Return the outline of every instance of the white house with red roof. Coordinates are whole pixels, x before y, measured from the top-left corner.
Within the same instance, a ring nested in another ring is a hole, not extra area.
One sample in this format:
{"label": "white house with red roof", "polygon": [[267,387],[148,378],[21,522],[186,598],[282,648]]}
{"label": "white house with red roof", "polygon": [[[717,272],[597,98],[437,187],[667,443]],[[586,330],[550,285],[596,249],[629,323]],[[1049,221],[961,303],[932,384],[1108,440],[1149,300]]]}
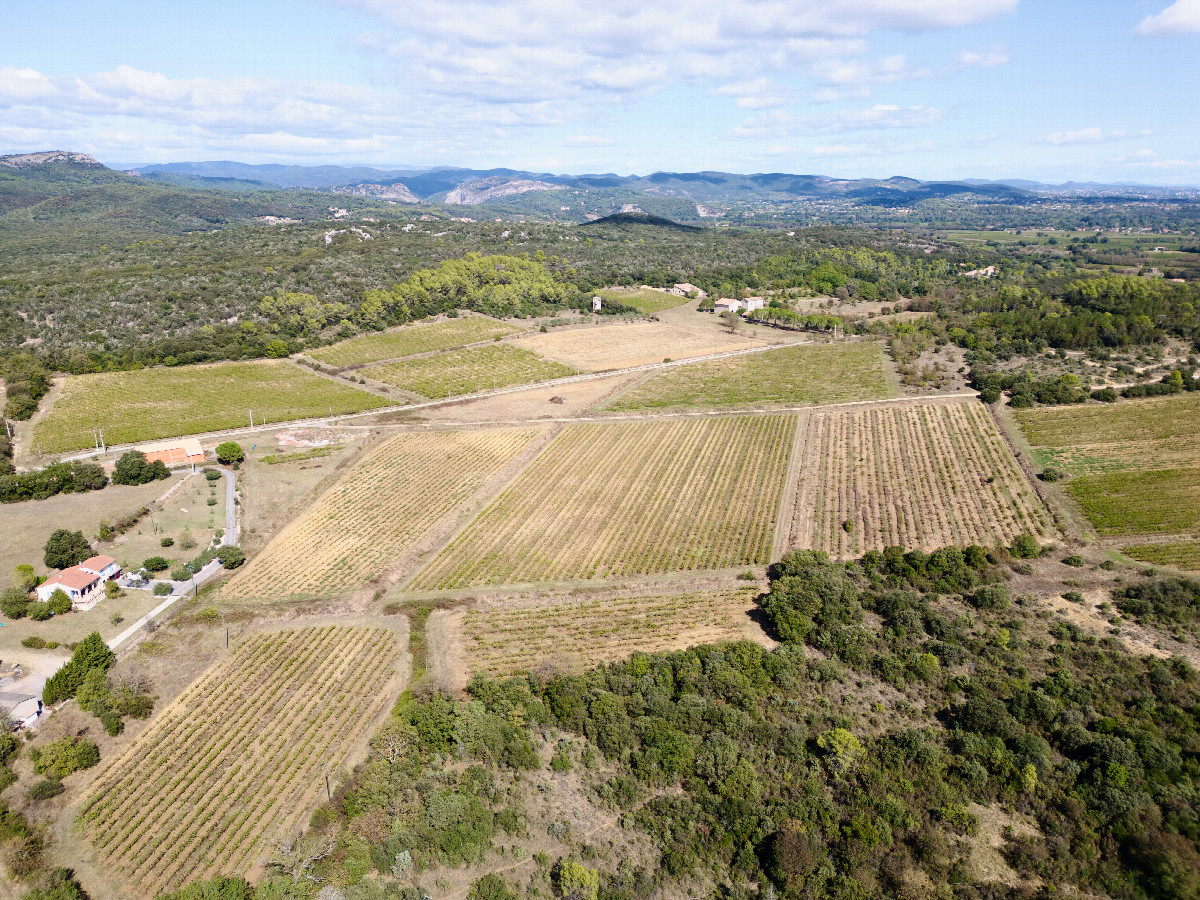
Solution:
{"label": "white house with red roof", "polygon": [[91,607],[101,596],[97,589],[105,582],[120,575],[120,567],[115,559],[102,555],[96,555],[75,566],[64,569],[53,575],[36,588],[38,598],[45,603],[56,590],[61,590],[71,598],[73,606],[86,609]]}

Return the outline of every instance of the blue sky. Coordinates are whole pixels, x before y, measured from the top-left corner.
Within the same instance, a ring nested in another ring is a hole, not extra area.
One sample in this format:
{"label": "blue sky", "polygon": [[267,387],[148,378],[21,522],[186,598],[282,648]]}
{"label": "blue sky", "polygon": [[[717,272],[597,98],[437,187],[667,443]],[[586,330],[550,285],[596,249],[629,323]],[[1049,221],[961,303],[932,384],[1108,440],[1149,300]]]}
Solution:
{"label": "blue sky", "polygon": [[598,3],[581,0],[255,0],[155,3],[126,0],[25,3],[0,0],[0,153],[76,148],[112,164],[216,159],[314,164],[510,166],[538,171],[646,173],[658,170],[788,171],[849,177],[1018,178],[1200,184],[1200,140],[1196,96],[1200,86],[1200,0],[614,0]]}

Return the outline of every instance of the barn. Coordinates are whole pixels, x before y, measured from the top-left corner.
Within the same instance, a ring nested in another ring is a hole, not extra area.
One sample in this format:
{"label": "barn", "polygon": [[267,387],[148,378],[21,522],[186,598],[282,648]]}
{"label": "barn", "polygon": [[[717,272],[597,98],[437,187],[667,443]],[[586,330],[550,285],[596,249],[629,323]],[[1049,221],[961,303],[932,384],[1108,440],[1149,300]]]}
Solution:
{"label": "barn", "polygon": [[136,448],[146,456],[147,462],[162,461],[167,467],[190,465],[203,465],[205,461],[205,454],[199,440],[195,438],[181,438],[142,445]]}

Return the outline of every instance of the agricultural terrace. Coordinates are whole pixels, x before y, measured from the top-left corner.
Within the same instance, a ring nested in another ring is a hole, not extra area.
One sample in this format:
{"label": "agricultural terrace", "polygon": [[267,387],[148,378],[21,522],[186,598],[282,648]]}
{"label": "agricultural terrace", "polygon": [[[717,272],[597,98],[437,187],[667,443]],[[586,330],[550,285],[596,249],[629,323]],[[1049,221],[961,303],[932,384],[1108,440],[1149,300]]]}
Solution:
{"label": "agricultural terrace", "polygon": [[194,434],[250,425],[248,410],[253,409],[255,423],[275,422],[335,414],[354,413],[389,405],[391,401],[306,371],[286,360],[260,360],[180,367],[169,367],[65,377],[60,380],[62,394],[45,417],[33,427],[33,445],[44,453],[56,453],[94,446],[93,426],[101,426],[109,446],[187,434]]}
{"label": "agricultural terrace", "polygon": [[548,582],[731,567],[768,561],[796,423],[792,416],[750,416],[699,421],[671,421],[570,426],[462,533],[412,581],[415,589],[448,589],[480,585]]}
{"label": "agricultural terrace", "polygon": [[372,366],[360,371],[367,377],[428,398],[465,395],[514,385],[534,383],[577,374],[576,370],[556,362],[549,361],[526,349],[505,343],[481,346],[424,357]]}
{"label": "agricultural terrace", "polygon": [[1013,411],[1041,465],[1059,468],[1071,474],[1083,475],[1126,469],[1163,469],[1200,464],[1200,391],[1163,397],[1122,401],[1116,404],[1095,404],[1064,406],[1048,406]]}
{"label": "agricultural terrace", "polygon": [[136,886],[147,898],[215,873],[243,874],[256,864],[273,841],[302,823],[325,792],[325,774],[344,764],[351,748],[395,698],[399,645],[392,631],[331,626],[251,636],[196,682],[99,774],[82,801],[79,823],[105,869]]}
{"label": "agricultural terrace", "polygon": [[603,300],[615,302],[630,306],[647,315],[651,315],[692,302],[686,297],[664,291],[643,288],[634,290],[611,289],[599,291],[598,294]]}
{"label": "agricultural terrace", "polygon": [[1172,543],[1164,543],[1142,544],[1123,547],[1122,551],[1132,558],[1157,565],[1166,566],[1191,571],[1200,571],[1200,540]]}
{"label": "agricultural terrace", "polygon": [[286,599],[338,593],[358,588],[396,563],[440,519],[472,495],[493,475],[514,458],[540,432],[533,428],[400,434],[374,450],[295,521],[287,527],[223,589],[229,599]]}
{"label": "agricultural terrace", "polygon": [[670,369],[647,379],[612,401],[606,408],[612,410],[706,408],[725,408],[806,403],[828,403],[876,399],[897,395],[881,345],[873,342],[801,345]]}
{"label": "agricultural terrace", "polygon": [[788,538],[788,547],[819,549],[844,558],[891,546],[930,549],[943,546],[998,543],[1007,544],[1021,532],[1050,535],[1052,523],[984,407],[976,401],[805,412],[801,417],[800,480]]}
{"label": "agricultural terrace", "polygon": [[1114,472],[1074,479],[1067,484],[1066,490],[1082,507],[1086,515],[1101,535],[1173,534],[1200,528],[1200,467],[1132,472]]}
{"label": "agricultural terrace", "polygon": [[732,335],[722,330],[718,321],[697,313],[694,326],[685,326],[663,322],[642,322],[613,324],[536,333],[516,339],[513,343],[533,351],[542,356],[583,371],[603,371],[662,362],[665,358],[682,359],[762,345],[758,340]]}
{"label": "agricultural terrace", "polygon": [[326,364],[339,367],[355,366],[430,352],[458,348],[477,342],[496,339],[519,331],[516,327],[486,316],[471,315],[434,323],[408,325],[384,332],[360,336],[309,352],[308,356]]}
{"label": "agricultural terrace", "polygon": [[579,670],[609,660],[626,658],[633,652],[655,652],[744,639],[758,588],[753,586],[734,591],[695,593],[681,595],[580,601],[567,599],[548,605],[544,603],[514,607],[511,598],[494,605],[486,601],[466,613],[464,621],[464,644],[472,672],[496,676],[533,671],[541,662],[550,662],[561,669]]}

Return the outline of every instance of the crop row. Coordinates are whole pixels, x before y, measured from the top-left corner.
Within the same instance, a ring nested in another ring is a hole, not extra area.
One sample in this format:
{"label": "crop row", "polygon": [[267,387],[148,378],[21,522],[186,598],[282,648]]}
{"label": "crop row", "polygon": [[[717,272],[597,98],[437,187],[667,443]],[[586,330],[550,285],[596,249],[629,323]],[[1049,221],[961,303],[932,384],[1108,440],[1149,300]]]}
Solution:
{"label": "crop row", "polygon": [[291,828],[311,805],[326,773],[338,769],[352,745],[388,701],[398,645],[390,630],[328,627],[253,636],[184,693],[97,778],[81,804],[80,824],[106,864],[150,895],[212,873],[242,873],[256,862],[266,842]]}
{"label": "crop row", "polygon": [[749,416],[698,421],[674,421],[574,426],[566,429],[476,520],[413,580],[414,589],[443,589],[485,584],[530,583],[728,567],[765,562],[770,552],[795,426],[794,416]]}
{"label": "crop row", "polygon": [[368,377],[429,398],[438,398],[464,395],[516,385],[534,383],[577,374],[576,370],[557,362],[549,361],[528,350],[505,343],[468,348],[440,354],[367,367],[362,372]]}
{"label": "crop row", "polygon": [[1049,519],[993,423],[976,402],[815,412],[805,415],[801,453],[804,464],[789,537],[790,546],[819,549],[844,557],[892,545],[929,548],[952,544],[1008,542],[1020,532],[1048,533]]}
{"label": "crop row", "polygon": [[704,642],[737,640],[745,630],[747,609],[752,605],[753,590],[558,603],[520,608],[476,607],[467,612],[463,628],[471,669],[493,676],[533,670],[541,662],[565,663],[581,667],[624,656],[635,651],[651,652]]}
{"label": "crop row", "polygon": [[395,563],[432,525],[466,499],[525,447],[538,432],[533,429],[495,429],[400,435],[382,444],[271,542],[224,590],[230,598],[285,598],[338,592],[356,588]]}

